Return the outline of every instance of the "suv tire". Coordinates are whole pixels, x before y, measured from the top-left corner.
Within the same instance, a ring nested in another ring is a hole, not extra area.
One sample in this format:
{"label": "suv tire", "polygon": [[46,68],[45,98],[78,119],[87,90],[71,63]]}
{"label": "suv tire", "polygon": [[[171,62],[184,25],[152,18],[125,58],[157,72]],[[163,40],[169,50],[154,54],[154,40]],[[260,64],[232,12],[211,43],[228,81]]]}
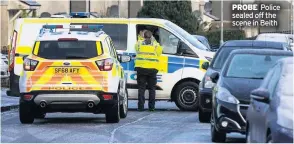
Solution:
{"label": "suv tire", "polygon": [[23,124],[32,124],[34,121],[34,112],[30,105],[31,104],[29,104],[25,102],[20,102],[19,109],[19,114],[20,122]]}
{"label": "suv tire", "polygon": [[109,123],[118,123],[120,120],[120,112],[119,99],[119,95],[118,97],[117,104],[113,105],[107,112],[106,115],[106,122]]}
{"label": "suv tire", "polygon": [[198,84],[194,82],[183,82],[176,87],[174,95],[175,103],[180,110],[189,111],[197,111],[198,107]]}
{"label": "suv tire", "polygon": [[126,118],[127,117],[128,109],[128,93],[127,89],[125,89],[125,93],[124,100],[122,100],[122,104],[120,106],[120,117],[122,118]]}

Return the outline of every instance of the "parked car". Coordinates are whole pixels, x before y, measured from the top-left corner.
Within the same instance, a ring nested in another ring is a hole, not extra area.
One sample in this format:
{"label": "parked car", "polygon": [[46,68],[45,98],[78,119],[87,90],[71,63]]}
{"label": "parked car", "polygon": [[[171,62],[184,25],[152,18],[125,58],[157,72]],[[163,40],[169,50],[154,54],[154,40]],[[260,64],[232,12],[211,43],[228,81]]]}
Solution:
{"label": "parked car", "polygon": [[253,90],[251,93],[251,102],[247,112],[247,132],[246,134],[247,142],[270,143],[293,143],[293,58],[286,58],[281,60],[268,72],[261,85],[258,89]]}
{"label": "parked car", "polygon": [[1,54],[1,78],[8,78],[9,77],[8,66],[8,59],[6,55]]}
{"label": "parked car", "polygon": [[211,50],[211,49],[208,39],[206,37],[199,35],[192,35],[197,39],[203,44],[210,50]]}
{"label": "parked car", "polygon": [[258,88],[261,82],[268,71],[279,59],[293,56],[293,53],[288,51],[270,50],[263,50],[246,49],[242,50],[234,50],[229,56],[227,60],[220,73],[219,72],[215,72],[210,76],[213,83],[216,83],[213,90],[212,110],[211,123],[211,140],[214,142],[225,142],[227,133],[236,132],[243,134],[247,133],[246,132],[246,114],[250,101],[250,92],[254,89]]}
{"label": "parked car", "polygon": [[206,70],[207,70],[203,78],[201,83],[199,85],[199,96],[198,100],[199,112],[199,121],[202,122],[209,122],[210,120],[211,110],[212,106],[211,101],[212,103],[212,88],[213,84],[210,78],[210,75],[215,72],[219,72],[223,66],[229,55],[231,51],[235,50],[236,49],[244,49],[248,48],[255,49],[269,49],[286,50],[286,49],[281,43],[277,42],[262,41],[250,40],[230,40],[232,41],[228,41],[223,44],[215,55],[211,63],[205,62],[202,64],[202,68]]}
{"label": "parked car", "polygon": [[289,34],[277,33],[262,33],[264,34],[259,34],[256,39],[256,40],[271,41],[280,42],[284,44],[288,49],[289,50],[291,50],[291,46],[290,46],[293,41],[293,36]]}

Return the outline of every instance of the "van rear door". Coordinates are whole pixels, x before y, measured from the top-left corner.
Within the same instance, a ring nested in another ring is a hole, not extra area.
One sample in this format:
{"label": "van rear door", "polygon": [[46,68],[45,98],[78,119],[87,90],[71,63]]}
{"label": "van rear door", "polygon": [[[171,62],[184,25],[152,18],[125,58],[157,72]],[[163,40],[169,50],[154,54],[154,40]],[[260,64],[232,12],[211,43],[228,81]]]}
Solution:
{"label": "van rear door", "polygon": [[[43,25],[47,24],[50,25],[67,25],[70,23],[50,23],[50,20],[48,23],[40,22],[37,19],[36,21],[30,20],[27,22],[26,23],[26,19],[20,19],[18,23],[16,23],[16,28],[14,29],[18,29],[16,36],[16,41],[12,41],[12,42],[16,42],[15,45],[15,49],[12,48],[11,55],[12,55],[11,59],[14,58],[12,59],[15,59],[11,61],[12,67],[14,70],[15,75],[19,75],[18,76],[22,73],[23,69],[23,57],[32,53],[32,49],[37,38]],[[13,55],[16,57],[13,58],[13,57]]]}

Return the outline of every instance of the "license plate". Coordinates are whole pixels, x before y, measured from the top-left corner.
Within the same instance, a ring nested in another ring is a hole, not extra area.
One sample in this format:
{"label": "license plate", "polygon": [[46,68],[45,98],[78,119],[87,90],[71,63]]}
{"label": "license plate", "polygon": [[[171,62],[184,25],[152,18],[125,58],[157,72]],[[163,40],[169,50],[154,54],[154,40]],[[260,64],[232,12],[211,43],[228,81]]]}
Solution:
{"label": "license plate", "polygon": [[80,74],[80,68],[55,68],[55,74]]}

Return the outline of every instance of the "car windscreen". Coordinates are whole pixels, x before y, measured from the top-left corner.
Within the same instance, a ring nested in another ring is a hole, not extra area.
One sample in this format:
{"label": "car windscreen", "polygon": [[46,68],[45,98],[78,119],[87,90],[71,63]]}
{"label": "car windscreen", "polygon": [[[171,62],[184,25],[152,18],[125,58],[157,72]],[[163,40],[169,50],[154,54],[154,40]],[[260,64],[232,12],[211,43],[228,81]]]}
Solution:
{"label": "car windscreen", "polygon": [[85,59],[92,58],[97,56],[101,53],[101,49],[97,50],[96,41],[41,41],[39,47],[37,56],[47,59]]}
{"label": "car windscreen", "polygon": [[209,49],[196,38],[190,34],[180,27],[175,24],[171,22],[166,22],[166,25],[171,28],[171,29],[175,31],[184,38],[196,48],[203,50],[209,51]]}
{"label": "car windscreen", "polygon": [[229,64],[228,68],[225,75],[227,77],[239,78],[258,79],[263,79],[269,70],[278,60],[287,56],[270,55],[252,54],[236,54],[228,64]]}
{"label": "car windscreen", "polygon": [[193,36],[196,38],[209,49],[210,49],[210,46],[208,41],[205,37],[196,35],[197,36]]}
{"label": "car windscreen", "polygon": [[216,69],[220,69],[222,68],[230,53],[232,51],[236,49],[238,49],[238,47],[223,47],[223,49],[222,47],[216,56],[214,61],[213,59],[212,66],[212,68]]}

